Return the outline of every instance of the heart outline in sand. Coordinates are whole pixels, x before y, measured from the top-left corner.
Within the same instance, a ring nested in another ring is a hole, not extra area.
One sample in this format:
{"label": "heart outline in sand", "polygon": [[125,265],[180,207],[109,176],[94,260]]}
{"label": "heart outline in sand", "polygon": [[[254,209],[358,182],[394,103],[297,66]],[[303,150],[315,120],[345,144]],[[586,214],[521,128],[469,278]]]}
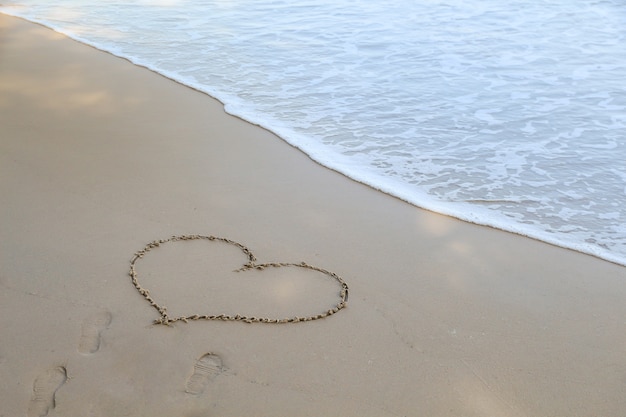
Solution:
{"label": "heart outline in sand", "polygon": [[[251,251],[244,245],[230,239],[213,236],[195,235],[178,235],[166,239],[156,240],[148,244],[141,250],[135,253],[131,260],[129,275],[134,286],[143,297],[159,313],[160,318],[154,320],[153,324],[161,324],[168,325],[180,321],[184,322],[200,320],[240,321],[248,323],[267,323],[279,324],[318,320],[332,315],[345,308],[348,298],[348,285],[340,276],[333,272],[303,262],[297,263],[286,262],[256,263],[257,259]],[[254,269],[263,270],[267,268],[290,267],[310,269],[327,275],[337,281],[341,288],[339,292],[339,301],[334,307],[314,315],[302,317],[273,318],[223,314],[215,315],[201,315],[197,314],[186,316],[170,317],[165,306],[160,305],[153,299],[148,290],[140,285],[138,280],[135,265],[145,254],[158,247],[167,243],[200,239],[220,242],[235,246],[241,250],[247,257],[247,262],[235,272],[241,272]]]}

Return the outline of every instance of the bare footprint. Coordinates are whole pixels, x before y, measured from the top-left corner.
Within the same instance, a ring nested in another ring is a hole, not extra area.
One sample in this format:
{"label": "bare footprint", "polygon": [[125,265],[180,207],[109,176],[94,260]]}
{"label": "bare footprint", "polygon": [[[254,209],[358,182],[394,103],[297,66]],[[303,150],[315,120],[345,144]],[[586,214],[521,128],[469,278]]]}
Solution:
{"label": "bare footprint", "polygon": [[223,371],[223,364],[221,358],[217,355],[211,353],[207,353],[198,359],[194,367],[194,371],[187,382],[185,392],[196,395],[203,393],[210,381]]}
{"label": "bare footprint", "polygon": [[28,417],[42,417],[47,415],[50,410],[55,408],[55,397],[56,391],[67,381],[67,373],[66,368],[62,366],[58,366],[47,371],[36,378],[33,384],[33,395],[28,410]]}
{"label": "bare footprint", "polygon": [[112,315],[108,312],[100,312],[88,317],[83,323],[78,347],[78,351],[83,354],[92,354],[98,351],[100,347],[102,331],[108,327],[112,319]]}

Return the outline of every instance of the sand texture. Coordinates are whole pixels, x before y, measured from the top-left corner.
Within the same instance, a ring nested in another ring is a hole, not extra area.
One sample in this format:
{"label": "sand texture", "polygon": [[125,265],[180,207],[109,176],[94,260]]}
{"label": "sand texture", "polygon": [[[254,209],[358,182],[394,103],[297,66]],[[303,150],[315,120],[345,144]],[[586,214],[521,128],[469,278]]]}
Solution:
{"label": "sand texture", "polygon": [[[626,268],[519,236],[426,212],[323,168],[269,132],[226,114],[219,102],[129,62],[71,40],[41,26],[0,14],[0,416],[156,416],[373,416],[625,416],[626,404]],[[167,317],[310,317],[338,307],[348,295],[335,275],[350,287],[346,307],[317,320],[284,324],[200,319],[153,325],[162,315],[149,301],[167,309]],[[133,264],[141,289],[132,284],[131,262],[150,242],[168,241],[147,251]],[[171,236],[212,236],[230,240],[189,239],[167,241]]]}

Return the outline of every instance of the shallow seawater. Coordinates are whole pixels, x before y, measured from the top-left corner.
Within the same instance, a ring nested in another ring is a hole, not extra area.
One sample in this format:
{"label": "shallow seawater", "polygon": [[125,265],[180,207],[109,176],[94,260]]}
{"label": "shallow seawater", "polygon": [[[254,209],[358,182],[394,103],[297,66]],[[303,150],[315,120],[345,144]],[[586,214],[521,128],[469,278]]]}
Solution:
{"label": "shallow seawater", "polygon": [[617,0],[511,0],[441,0],[370,2],[352,0],[228,1],[147,0],[130,2],[60,0],[49,2],[23,0],[11,2],[1,10],[47,25],[70,36],[143,65],[224,101],[227,111],[268,128],[322,164],[418,206],[471,221],[519,233],[626,265],[626,40],[626,5]]}

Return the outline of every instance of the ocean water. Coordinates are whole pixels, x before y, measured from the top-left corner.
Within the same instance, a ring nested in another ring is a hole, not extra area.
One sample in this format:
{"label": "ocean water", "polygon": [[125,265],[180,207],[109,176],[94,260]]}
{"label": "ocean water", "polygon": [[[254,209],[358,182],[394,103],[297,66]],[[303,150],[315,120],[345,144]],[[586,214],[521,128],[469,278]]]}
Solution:
{"label": "ocean water", "polygon": [[64,0],[48,1],[20,0],[1,2],[0,11],[41,23],[76,39],[125,58],[214,96],[225,104],[226,111],[271,130],[325,166],[423,208],[524,235],[626,265],[626,3],[619,0],[395,0],[377,2],[364,0],[175,0],[96,1]]}

